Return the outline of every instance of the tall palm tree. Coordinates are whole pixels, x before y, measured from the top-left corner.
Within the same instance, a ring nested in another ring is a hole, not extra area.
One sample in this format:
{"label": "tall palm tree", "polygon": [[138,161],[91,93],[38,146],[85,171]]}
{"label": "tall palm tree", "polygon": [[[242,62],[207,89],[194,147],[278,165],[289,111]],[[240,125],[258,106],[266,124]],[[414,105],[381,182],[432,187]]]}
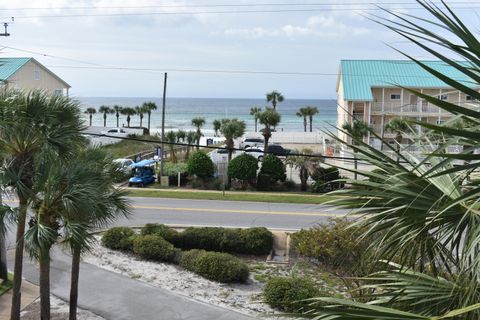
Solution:
{"label": "tall palm tree", "polygon": [[123,115],[127,115],[127,127],[130,127],[131,116],[135,115],[136,114],[136,110],[134,108],[130,107],[125,107],[123,108],[122,108],[121,112]]}
{"label": "tall palm tree", "polygon": [[196,141],[196,132],[194,131],[188,131],[186,135],[186,141],[188,145],[186,150],[185,159],[188,159],[189,157],[191,145]]}
{"label": "tall palm tree", "polygon": [[255,132],[257,132],[257,127],[259,114],[262,112],[262,108],[258,107],[252,107],[250,110],[250,116],[251,114],[254,118],[255,128]]}
{"label": "tall palm tree", "polygon": [[[240,121],[237,119],[225,119],[221,123],[220,131],[225,138],[225,143],[228,150],[228,164],[231,160],[234,147],[234,140],[242,137],[245,131],[246,125],[244,121]],[[231,178],[229,175],[228,180],[228,186],[232,185],[231,184]]]}
{"label": "tall palm tree", "polygon": [[313,124],[312,126],[313,120],[313,116],[319,113],[319,111],[317,107],[310,106],[306,106],[308,107],[305,107],[307,116],[309,117],[310,128],[310,132],[314,131],[313,130]]}
{"label": "tall palm tree", "polygon": [[16,194],[19,201],[17,216],[17,226],[14,271],[14,281],[12,293],[11,320],[20,320],[21,295],[20,291],[22,280],[25,224],[28,206],[32,198],[33,179],[37,160],[40,154],[51,153],[55,154],[57,158],[68,158],[84,141],[81,136],[83,127],[78,103],[66,97],[60,96],[48,96],[38,91],[23,93],[9,91],[0,96],[0,108],[2,116],[0,120],[0,158],[4,159],[2,166],[3,173],[0,177],[3,185],[10,185]]}
{"label": "tall palm tree", "polygon": [[115,111],[116,121],[116,126],[118,129],[119,125],[119,117],[121,113],[122,109],[122,107],[118,105],[114,105],[113,107],[114,113]]}
{"label": "tall palm tree", "polygon": [[150,131],[150,127],[151,121],[150,123],[151,118],[151,114],[153,110],[157,110],[157,105],[153,102],[149,101],[151,102],[144,102],[142,105],[142,106],[147,114],[148,120],[148,126],[147,126],[149,133]]}
{"label": "tall palm tree", "polygon": [[84,113],[89,115],[89,126],[92,126],[92,116],[96,113],[96,109],[92,107],[87,108],[84,112]]}
{"label": "tall palm tree", "polygon": [[264,125],[264,127],[261,131],[263,136],[264,136],[264,152],[268,152],[268,146],[269,140],[271,137],[272,128],[279,124],[281,120],[281,118],[280,114],[273,109],[267,107],[264,111],[259,114],[259,122]]}
{"label": "tall palm tree", "polygon": [[4,281],[8,280],[7,254],[6,241],[6,237],[7,227],[9,223],[15,223],[15,213],[13,209],[5,205],[3,205],[1,193],[0,194],[0,279],[4,280]]}
{"label": "tall palm tree", "polygon": [[165,139],[168,144],[168,146],[170,150],[170,159],[172,163],[176,163],[177,161],[175,150],[176,146],[175,143],[177,143],[177,136],[176,132],[172,131],[170,131],[165,135]]}
{"label": "tall palm tree", "polygon": [[[403,138],[402,132],[406,132],[409,128],[408,124],[404,119],[398,118],[393,118],[387,124],[384,129],[384,131],[391,132],[396,132],[396,135],[394,139],[396,141],[397,155],[400,151],[401,145]],[[399,157],[397,157],[397,161],[401,161]]]}
{"label": "tall palm tree", "polygon": [[205,124],[205,118],[200,117],[196,117],[191,120],[192,125],[196,127],[197,146],[197,150],[199,150],[200,142],[200,140],[203,135],[201,131],[202,126]]}
{"label": "tall palm tree", "polygon": [[295,114],[299,117],[303,117],[304,131],[305,132],[307,132],[307,115],[308,117],[307,111],[305,107],[303,107],[299,109],[299,111]]}
{"label": "tall palm tree", "polygon": [[213,121],[213,125],[214,133],[215,137],[218,136],[218,131],[220,130],[222,123],[220,120],[217,119]]}
{"label": "tall palm tree", "polygon": [[139,127],[142,127],[143,123],[144,113],[145,113],[148,111],[142,107],[144,106],[136,106],[135,109],[136,113],[139,117],[140,118],[140,122]]}
{"label": "tall palm tree", "polygon": [[299,175],[301,183],[301,190],[306,191],[308,186],[307,185],[308,178],[311,173],[318,167],[321,161],[319,157],[312,157],[314,151],[308,148],[305,148],[300,151],[294,153],[296,155],[287,157],[286,163],[296,167],[296,169],[299,170]]}
{"label": "tall palm tree", "polygon": [[104,127],[106,127],[107,114],[113,114],[115,112],[112,108],[108,106],[102,105],[99,109],[99,113],[103,113]]}
{"label": "tall palm tree", "polygon": [[283,95],[279,92],[274,90],[266,94],[266,98],[267,102],[271,102],[272,104],[273,110],[276,110],[277,103],[285,101]]}
{"label": "tall palm tree", "polygon": [[[342,127],[342,129],[347,132],[350,136],[352,140],[352,145],[355,146],[363,141],[363,138],[370,132],[371,128],[368,124],[362,121],[355,119],[351,122],[345,123]],[[358,162],[356,154],[357,152],[357,148],[353,146],[354,158],[354,179],[357,180],[357,174]]]}

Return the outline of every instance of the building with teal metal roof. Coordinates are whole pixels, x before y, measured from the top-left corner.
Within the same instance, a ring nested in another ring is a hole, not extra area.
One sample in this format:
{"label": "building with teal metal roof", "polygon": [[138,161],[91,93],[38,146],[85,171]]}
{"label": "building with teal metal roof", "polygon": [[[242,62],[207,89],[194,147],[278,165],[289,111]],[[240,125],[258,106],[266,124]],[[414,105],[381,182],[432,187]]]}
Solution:
{"label": "building with teal metal roof", "polygon": [[59,95],[68,95],[68,92],[70,85],[50,70],[33,58],[29,57],[0,57],[0,86],[4,89],[10,89],[31,90],[38,89]]}
{"label": "building with teal metal roof", "polygon": [[[445,83],[429,73],[413,61],[407,60],[341,60],[337,82],[337,124],[339,128],[345,123],[350,123],[356,118],[370,124],[378,134],[393,138],[393,133],[384,132],[385,125],[394,117],[411,118],[432,123],[441,123],[452,115],[421,99],[403,88],[415,89],[423,93],[462,105],[471,106],[478,104],[472,98],[452,88]],[[475,83],[461,72],[442,61],[421,61],[428,66],[473,88],[478,88],[479,84]],[[365,141],[375,145],[381,143],[373,138],[366,136]],[[467,61],[460,63],[468,65]]]}

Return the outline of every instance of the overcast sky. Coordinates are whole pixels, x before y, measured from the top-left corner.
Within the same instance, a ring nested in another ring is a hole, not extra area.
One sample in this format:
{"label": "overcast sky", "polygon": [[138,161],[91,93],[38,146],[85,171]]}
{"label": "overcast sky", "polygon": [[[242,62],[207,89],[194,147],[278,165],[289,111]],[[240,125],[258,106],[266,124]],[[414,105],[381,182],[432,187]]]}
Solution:
{"label": "overcast sky", "polygon": [[[75,96],[112,96],[145,97],[162,96],[163,70],[169,70],[168,95],[172,97],[214,97],[263,98],[265,92],[275,89],[280,91],[288,98],[336,98],[336,75],[340,59],[398,59],[402,56],[388,47],[389,43],[420,58],[430,58],[389,31],[364,17],[365,14],[386,15],[380,11],[364,11],[360,9],[375,7],[364,3],[385,3],[381,6],[421,16],[425,15],[412,0],[348,0],[344,1],[322,0],[271,0],[267,1],[243,0],[232,1],[220,0],[157,1],[153,0],[60,0],[56,1],[34,0],[0,1],[0,22],[8,22],[11,15],[16,19],[9,27],[10,38],[0,37],[0,56],[32,56],[55,72],[72,86],[71,93]],[[478,29],[480,1],[446,1],[456,7],[466,23]],[[173,69],[264,71],[302,73],[324,73],[328,76],[181,72]],[[144,70],[110,70],[109,67],[148,69]],[[212,13],[212,12],[236,11],[238,13]],[[147,15],[131,15],[134,13],[150,13]],[[264,11],[243,13],[237,11]]]}

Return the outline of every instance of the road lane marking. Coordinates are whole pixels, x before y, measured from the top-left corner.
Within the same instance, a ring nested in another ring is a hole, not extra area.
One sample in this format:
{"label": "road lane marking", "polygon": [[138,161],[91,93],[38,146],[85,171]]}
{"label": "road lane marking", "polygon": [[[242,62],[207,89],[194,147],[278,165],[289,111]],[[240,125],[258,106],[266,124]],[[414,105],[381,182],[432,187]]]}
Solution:
{"label": "road lane marking", "polygon": [[133,205],[132,208],[137,209],[159,210],[162,211],[186,211],[199,212],[222,213],[228,213],[251,214],[274,215],[281,215],[304,216],[331,217],[337,217],[346,215],[346,213],[338,213],[340,214],[332,213],[317,213],[297,212],[275,211],[246,210],[230,209],[220,209],[198,208],[189,208],[175,207],[153,206],[149,206]]}

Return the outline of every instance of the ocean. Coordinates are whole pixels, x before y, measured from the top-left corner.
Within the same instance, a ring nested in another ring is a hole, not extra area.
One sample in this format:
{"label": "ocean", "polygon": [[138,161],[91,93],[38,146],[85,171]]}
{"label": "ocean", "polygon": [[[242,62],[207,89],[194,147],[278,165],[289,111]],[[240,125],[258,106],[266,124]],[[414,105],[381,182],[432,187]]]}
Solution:
{"label": "ocean", "polygon": [[[213,130],[212,125],[213,119],[236,118],[246,122],[247,131],[254,131],[254,119],[249,113],[251,107],[263,107],[268,106],[267,102],[262,99],[205,98],[168,98],[166,102],[165,130],[192,130],[191,119],[195,117],[205,117],[206,123],[203,130],[208,131]],[[336,100],[285,99],[282,103],[277,103],[277,110],[281,115],[281,123],[277,127],[277,131],[303,131],[303,119],[295,115],[298,109],[307,105],[318,107],[319,113],[313,117],[313,130],[321,130],[327,128],[331,129],[331,125],[335,125],[337,117]],[[89,107],[97,108],[97,113],[93,115],[92,126],[103,126],[103,114],[98,114],[98,108],[102,105],[112,106],[116,105],[133,107],[148,101],[154,101],[159,108],[152,112],[151,125],[152,131],[158,131],[161,127],[161,114],[162,98],[146,98],[92,97],[75,98],[81,103],[82,111]],[[107,114],[107,127],[116,127],[116,119],[115,114]],[[139,127],[140,121],[139,116],[133,116],[130,125]],[[120,114],[119,125],[127,125],[126,116]],[[147,114],[143,120],[143,126],[147,127]],[[88,115],[83,113],[86,122],[88,126]]]}

